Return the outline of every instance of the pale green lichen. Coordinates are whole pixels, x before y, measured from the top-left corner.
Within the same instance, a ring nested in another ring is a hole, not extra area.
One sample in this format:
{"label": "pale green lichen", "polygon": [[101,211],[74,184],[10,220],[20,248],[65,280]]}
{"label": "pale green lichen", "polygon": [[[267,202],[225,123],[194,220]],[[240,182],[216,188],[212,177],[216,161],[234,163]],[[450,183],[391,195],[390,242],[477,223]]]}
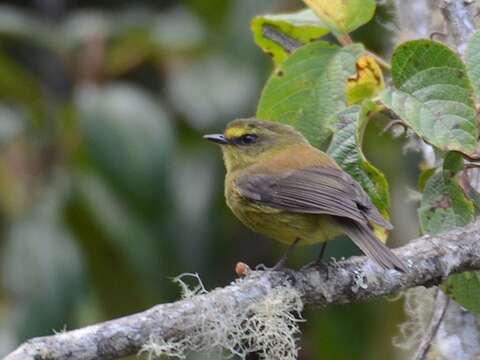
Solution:
{"label": "pale green lichen", "polygon": [[185,359],[185,349],[187,344],[185,340],[177,340],[173,339],[165,340],[160,337],[155,337],[151,336],[149,340],[143,347],[140,353],[147,353],[147,360],[152,360],[164,356],[175,357],[181,359]]}
{"label": "pale green lichen", "polygon": [[[182,299],[189,298],[196,295],[199,295],[208,293],[204,286],[202,281],[197,273],[184,273],[174,278],[173,277],[173,282],[180,286],[181,291],[181,295]],[[192,287],[185,282],[185,278],[192,278],[198,284]]]}
{"label": "pale green lichen", "polygon": [[[155,337],[151,337],[148,343],[144,345],[142,352],[146,353],[149,359],[165,356],[184,359],[189,352],[197,352],[210,354],[207,358],[236,356],[243,360],[250,352],[257,352],[261,359],[272,360],[293,360],[297,358],[299,348],[296,342],[296,337],[299,332],[299,322],[303,320],[301,316],[303,306],[299,292],[291,287],[274,288],[265,296],[242,307],[227,306],[219,299],[217,304],[208,302],[193,315],[197,319],[185,319],[185,323],[202,324],[189,330],[187,335],[180,339],[166,339]],[[207,293],[197,274],[185,274],[174,279],[180,285],[184,298]],[[187,285],[184,280],[185,276],[193,277],[199,282],[193,289]]]}
{"label": "pale green lichen", "polygon": [[433,313],[435,300],[435,294],[438,288],[431,288],[417,287],[409,290],[405,293],[405,303],[404,307],[407,318],[407,320],[399,326],[400,334],[393,338],[393,344],[400,348],[411,351],[417,349],[429,325]]}
{"label": "pale green lichen", "polygon": [[360,289],[364,290],[368,288],[368,284],[369,284],[367,276],[367,274],[360,271],[354,271],[353,273],[353,277],[354,279],[353,284],[351,288],[352,292],[357,293]]}

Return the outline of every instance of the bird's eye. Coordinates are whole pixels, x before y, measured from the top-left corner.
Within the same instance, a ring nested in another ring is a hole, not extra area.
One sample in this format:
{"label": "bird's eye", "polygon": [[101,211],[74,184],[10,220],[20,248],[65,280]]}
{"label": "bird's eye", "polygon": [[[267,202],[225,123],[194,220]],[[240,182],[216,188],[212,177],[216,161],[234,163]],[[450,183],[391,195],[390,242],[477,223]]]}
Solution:
{"label": "bird's eye", "polygon": [[251,144],[257,140],[258,136],[254,134],[246,134],[242,136],[239,139],[240,144],[245,145]]}

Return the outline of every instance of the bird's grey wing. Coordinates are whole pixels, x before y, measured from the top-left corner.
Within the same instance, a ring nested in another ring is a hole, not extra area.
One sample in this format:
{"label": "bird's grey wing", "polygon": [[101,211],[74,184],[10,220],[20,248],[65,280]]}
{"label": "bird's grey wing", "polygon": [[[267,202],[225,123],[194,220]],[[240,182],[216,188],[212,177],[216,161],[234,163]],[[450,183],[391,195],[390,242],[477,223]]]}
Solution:
{"label": "bird's grey wing", "polygon": [[391,224],[382,217],[358,183],[347,174],[338,169],[330,167],[312,167],[300,170],[294,170],[282,175],[268,174],[246,174],[236,179],[235,184],[242,196],[256,202],[272,207],[299,213],[327,214],[332,216],[334,220],[362,251],[382,266],[386,268],[395,268],[406,273],[406,267],[399,258],[376,237],[368,222],[372,221],[388,229],[392,228]]}
{"label": "bird's grey wing", "polygon": [[403,272],[407,272],[407,268],[399,258],[377,238],[368,224],[364,224],[344,218],[337,218],[337,222],[343,230],[362,251],[368,256],[373,259],[384,268],[395,268]]}
{"label": "bird's grey wing", "polygon": [[293,170],[283,175],[271,174],[255,174],[247,173],[236,179],[235,184],[242,196],[256,202],[277,208],[293,212],[323,214],[347,218],[362,223],[371,221],[388,229],[392,228],[391,224],[383,218],[361,187],[351,176],[337,168],[329,167],[312,167],[298,170]]}

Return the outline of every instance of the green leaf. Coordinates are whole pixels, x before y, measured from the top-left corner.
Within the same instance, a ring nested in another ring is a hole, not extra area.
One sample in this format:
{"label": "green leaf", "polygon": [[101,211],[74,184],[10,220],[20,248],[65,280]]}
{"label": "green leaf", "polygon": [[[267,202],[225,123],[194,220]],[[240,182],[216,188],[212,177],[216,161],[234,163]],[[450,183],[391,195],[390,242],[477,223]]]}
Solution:
{"label": "green leaf", "polygon": [[[336,127],[337,128],[329,148],[328,153],[336,160],[338,164],[356,180],[360,183],[382,215],[388,218],[389,201],[388,184],[386,179],[383,173],[368,162],[362,151],[363,135],[368,122],[369,113],[375,110],[376,105],[367,99],[362,105],[355,105],[348,108],[338,114],[339,120]],[[386,238],[386,233],[379,234],[382,238]]]}
{"label": "green leaf", "polygon": [[[459,153],[449,152],[444,161],[443,169],[432,176],[427,182],[422,198],[419,214],[422,232],[430,234],[438,234],[457,227],[464,226],[474,220],[474,206],[471,200],[466,197],[455,176],[455,174],[463,168],[463,159]],[[480,315],[480,272],[474,272],[451,275],[442,286],[446,293],[454,300],[466,308]]]}
{"label": "green leaf", "polygon": [[[257,16],[252,20],[251,27],[254,37],[255,42],[262,50],[271,55],[275,64],[283,62],[288,55],[296,48],[320,38],[329,32],[327,27],[309,8],[295,13],[268,15]],[[275,37],[279,32],[284,40],[287,41],[287,46],[280,44]]]}
{"label": "green leaf", "polygon": [[324,22],[325,22],[332,32],[338,35],[346,34],[356,29],[369,21],[373,18],[375,12],[376,6],[375,0],[303,0],[319,17]]}
{"label": "green leaf", "polygon": [[474,217],[474,208],[472,202],[466,198],[461,188],[458,184],[455,178],[453,178],[441,171],[433,175],[427,182],[419,210],[420,221],[422,232],[434,235],[447,231],[456,227],[464,226],[472,221]]}
{"label": "green leaf", "polygon": [[476,93],[477,99],[480,97],[480,31],[475,32],[469,40],[467,46],[465,53],[465,62],[468,75],[474,87]]}
{"label": "green leaf", "polygon": [[312,145],[325,149],[332,134],[337,119],[336,114],[346,108],[346,80],[355,73],[355,61],[363,52],[363,47],[359,45],[351,45],[343,48],[321,41],[299,48],[279,66],[269,79],[262,93],[257,110],[257,117],[261,119],[281,122],[290,124],[305,135]]}
{"label": "green leaf", "polygon": [[443,163],[443,170],[445,174],[446,175],[453,176],[459,172],[464,168],[464,160],[461,154],[457,152],[448,152],[445,157]]}
{"label": "green leaf", "polygon": [[422,192],[424,191],[428,180],[435,174],[436,170],[436,168],[432,167],[434,168],[426,168],[421,170],[417,184],[418,188],[419,191]]}
{"label": "green leaf", "polygon": [[474,154],[478,132],[476,124],[476,112],[473,97],[473,89],[467,76],[465,66],[459,57],[445,45],[428,40],[415,40],[404,43],[395,50],[392,60],[392,77],[397,89],[390,89],[383,92],[380,97],[384,104],[402,118],[405,123],[417,134],[432,145],[444,151],[454,150],[467,154]]}
{"label": "green leaf", "polygon": [[442,287],[447,294],[455,301],[467,309],[479,315],[480,315],[480,272],[466,272],[449,276],[447,280],[444,282]]}

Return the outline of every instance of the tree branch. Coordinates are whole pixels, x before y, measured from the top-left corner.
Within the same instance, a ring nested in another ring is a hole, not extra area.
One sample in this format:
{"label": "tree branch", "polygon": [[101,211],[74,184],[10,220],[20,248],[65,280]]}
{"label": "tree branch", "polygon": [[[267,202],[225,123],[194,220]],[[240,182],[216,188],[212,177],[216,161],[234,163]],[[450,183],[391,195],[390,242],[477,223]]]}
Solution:
{"label": "tree branch", "polygon": [[436,285],[451,273],[480,269],[480,220],[464,228],[457,229],[440,236],[424,236],[394,251],[409,267],[409,272],[404,274],[393,270],[385,271],[366,257],[355,257],[320,268],[310,268],[297,271],[256,271],[228,286],[214,290],[207,294],[195,296],[175,302],[156,306],[143,312],[72,331],[29,340],[3,360],[36,360],[71,359],[77,360],[117,358],[136,353],[153,337],[181,339],[200,326],[202,321],[201,312],[207,305],[225,312],[232,308],[245,308],[253,301],[260,300],[279,287],[293,287],[300,293],[305,304],[322,307],[332,304],[363,302],[375,297],[390,295],[415,286],[429,286]]}
{"label": "tree branch", "polygon": [[442,0],[440,7],[447,26],[448,33],[451,34],[455,45],[462,56],[463,54],[470,36],[475,32],[475,25],[469,9],[470,2],[463,0]]}

